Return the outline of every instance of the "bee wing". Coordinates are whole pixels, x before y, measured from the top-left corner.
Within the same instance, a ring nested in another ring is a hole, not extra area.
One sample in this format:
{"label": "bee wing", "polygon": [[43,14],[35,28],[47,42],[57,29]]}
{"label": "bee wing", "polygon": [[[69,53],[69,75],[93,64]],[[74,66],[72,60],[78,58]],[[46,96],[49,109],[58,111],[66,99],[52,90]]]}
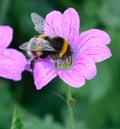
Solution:
{"label": "bee wing", "polygon": [[44,18],[42,17],[38,14],[33,12],[32,14],[31,12],[31,18],[34,25],[35,25],[34,28],[38,33],[43,34],[44,32],[43,28],[44,26]]}
{"label": "bee wing", "polygon": [[28,48],[29,44],[29,42],[26,42],[19,46],[19,48],[23,50],[28,50],[29,46]]}
{"label": "bee wing", "polygon": [[34,25],[34,29],[40,34],[44,34],[44,27],[48,29],[47,30],[53,34],[55,35],[53,36],[57,36],[56,32],[53,30],[52,29],[47,23],[46,23],[44,18],[38,14],[34,12],[32,13],[31,14],[31,18]]}
{"label": "bee wing", "polygon": [[35,51],[39,50],[44,51],[56,51],[51,45],[49,42],[49,41],[39,38],[33,38],[28,42],[26,42],[19,46],[20,49],[28,51]]}
{"label": "bee wing", "polygon": [[37,39],[39,43],[38,43],[40,46],[40,50],[45,51],[56,51],[49,42],[49,41],[41,38],[37,38]]}

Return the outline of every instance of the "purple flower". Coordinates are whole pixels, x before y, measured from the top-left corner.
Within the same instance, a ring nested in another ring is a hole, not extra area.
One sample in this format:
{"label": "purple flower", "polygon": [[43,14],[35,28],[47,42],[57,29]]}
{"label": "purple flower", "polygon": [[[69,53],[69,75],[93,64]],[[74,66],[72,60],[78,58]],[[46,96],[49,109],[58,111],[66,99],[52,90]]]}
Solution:
{"label": "purple flower", "polygon": [[21,79],[21,73],[25,68],[25,64],[26,66],[27,61],[22,53],[16,50],[11,48],[7,48],[12,40],[13,34],[13,29],[8,26],[0,26],[0,77],[5,77],[3,78],[11,79],[17,81]]}
{"label": "purple flower", "polygon": [[[69,70],[56,69],[53,62],[48,58],[44,59],[41,59],[34,64],[34,78],[35,84],[37,89],[40,89],[50,82],[51,80],[57,76],[70,86],[73,87],[77,88],[83,86],[85,83],[85,79],[89,80],[95,77],[96,73],[97,72],[95,63],[103,61],[111,57],[111,52],[109,48],[106,45],[110,43],[110,39],[109,35],[105,32],[101,30],[95,29],[91,29],[82,33],[79,34],[79,27],[80,23],[78,14],[73,8],[69,8],[62,14],[61,12],[57,11],[53,11],[47,15],[45,19],[44,30],[44,34],[50,36],[56,36],[56,35],[64,38],[67,39],[70,45],[73,50],[73,54],[72,56],[73,60],[73,64]],[[48,25],[46,28],[46,24]]]}

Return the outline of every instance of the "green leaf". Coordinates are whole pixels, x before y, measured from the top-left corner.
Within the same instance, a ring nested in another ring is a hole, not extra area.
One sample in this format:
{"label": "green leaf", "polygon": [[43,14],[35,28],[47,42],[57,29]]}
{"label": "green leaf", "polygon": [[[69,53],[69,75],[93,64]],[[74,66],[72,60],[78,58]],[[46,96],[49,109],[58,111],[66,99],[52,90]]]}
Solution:
{"label": "green leaf", "polygon": [[[15,109],[12,122],[11,129],[51,129],[49,128],[54,129],[64,129],[64,127],[59,123],[55,122],[53,116],[49,114],[48,114],[42,119],[39,117],[34,115],[29,112],[28,112],[21,107],[22,106],[17,105],[17,109]],[[24,123],[24,127],[23,125]]]}
{"label": "green leaf", "polygon": [[12,124],[11,125],[11,129],[23,129],[23,124],[17,113],[17,111],[16,107],[15,107],[13,115]]}

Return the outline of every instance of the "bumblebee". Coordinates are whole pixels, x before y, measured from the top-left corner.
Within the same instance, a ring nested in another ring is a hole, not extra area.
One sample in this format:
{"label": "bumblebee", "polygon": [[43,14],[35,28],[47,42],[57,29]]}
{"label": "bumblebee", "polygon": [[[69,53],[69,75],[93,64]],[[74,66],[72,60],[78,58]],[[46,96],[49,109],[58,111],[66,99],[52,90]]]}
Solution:
{"label": "bumblebee", "polygon": [[37,60],[41,58],[42,59],[49,57],[50,57],[55,64],[55,67],[58,68],[62,68],[63,64],[65,65],[72,64],[72,53],[73,55],[72,49],[67,40],[63,38],[58,36],[52,37],[44,35],[42,34],[44,33],[43,29],[44,19],[36,13],[32,13],[31,15],[32,21],[34,25],[35,30],[41,35],[35,36],[28,41],[19,46],[20,49],[27,51],[28,55],[30,55],[30,57],[34,57],[35,58],[31,58],[31,63],[30,67],[33,69],[34,68],[34,64]]}

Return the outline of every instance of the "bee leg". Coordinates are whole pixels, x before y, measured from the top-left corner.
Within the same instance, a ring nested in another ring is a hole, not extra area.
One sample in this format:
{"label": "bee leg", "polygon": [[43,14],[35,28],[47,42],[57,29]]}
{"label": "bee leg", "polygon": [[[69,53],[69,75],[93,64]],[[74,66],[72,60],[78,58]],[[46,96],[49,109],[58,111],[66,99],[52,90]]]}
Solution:
{"label": "bee leg", "polygon": [[57,59],[56,55],[52,54],[50,56],[55,65],[55,69],[57,66]]}
{"label": "bee leg", "polygon": [[50,56],[54,63],[55,69],[56,69],[56,73],[58,76],[57,72],[58,64],[57,56],[53,54],[50,55]]}
{"label": "bee leg", "polygon": [[31,64],[30,62],[30,67],[32,70],[33,72],[34,67],[34,63],[40,58],[37,56],[30,60]]}
{"label": "bee leg", "polygon": [[54,60],[55,67],[57,70],[58,63],[57,65],[57,60]]}
{"label": "bee leg", "polygon": [[30,67],[33,71],[34,68],[34,62],[36,61],[32,60],[31,59]]}
{"label": "bee leg", "polygon": [[72,65],[72,56],[69,57],[70,65]]}

